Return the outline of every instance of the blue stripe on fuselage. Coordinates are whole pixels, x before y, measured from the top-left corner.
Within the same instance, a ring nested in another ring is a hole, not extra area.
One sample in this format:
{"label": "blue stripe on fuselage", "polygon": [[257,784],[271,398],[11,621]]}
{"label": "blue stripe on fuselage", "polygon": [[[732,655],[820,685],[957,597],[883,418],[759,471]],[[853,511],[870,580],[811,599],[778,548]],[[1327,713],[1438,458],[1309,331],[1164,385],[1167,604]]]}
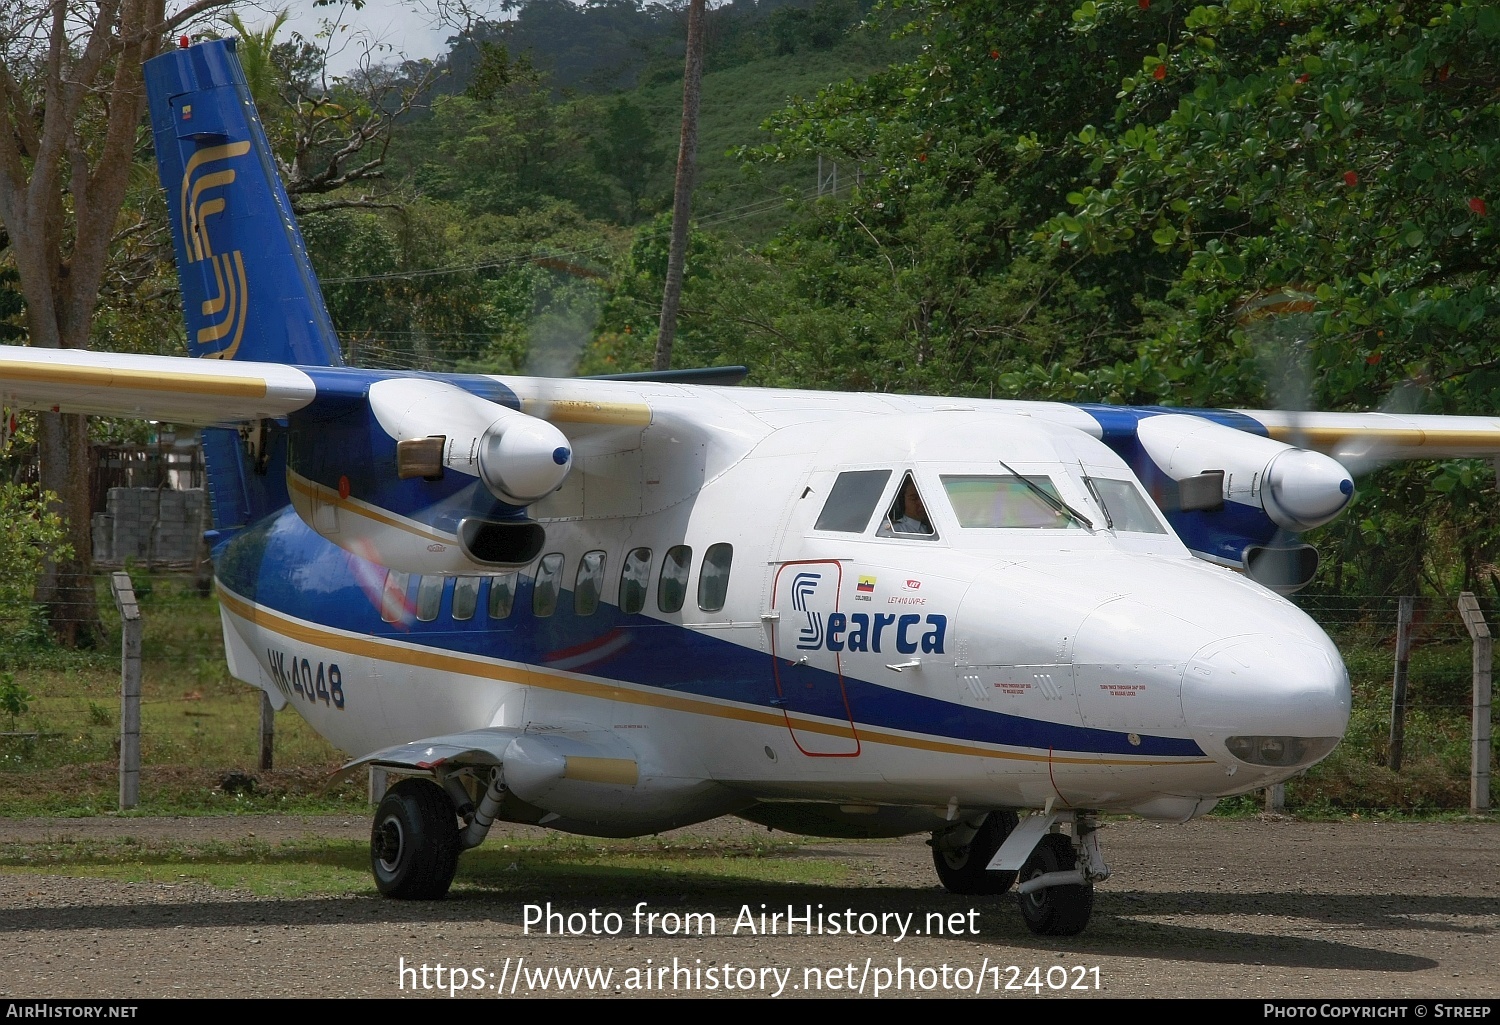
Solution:
{"label": "blue stripe on fuselage", "polygon": [[[593,615],[576,616],[570,592],[562,592],[554,616],[539,618],[532,614],[532,580],[521,577],[511,616],[499,621],[486,617],[487,586],[481,589],[475,618],[462,622],[451,618],[452,583],[446,586],[441,613],[435,621],[393,625],[380,619],[380,595],[386,572],[314,534],[290,508],[236,537],[218,566],[218,577],[229,590],[279,613],[345,631],[427,645],[436,649],[616,680],[652,688],[757,706],[780,714],[769,655],[708,634],[601,603]],[[967,707],[844,676],[844,688],[855,723],[942,738],[1041,750],[1143,756],[1201,757],[1203,752],[1193,740],[1142,735],[1134,745],[1126,733],[1069,726]],[[823,696],[823,705],[802,705],[797,711],[841,721],[845,719],[835,676],[829,674],[808,692]]]}

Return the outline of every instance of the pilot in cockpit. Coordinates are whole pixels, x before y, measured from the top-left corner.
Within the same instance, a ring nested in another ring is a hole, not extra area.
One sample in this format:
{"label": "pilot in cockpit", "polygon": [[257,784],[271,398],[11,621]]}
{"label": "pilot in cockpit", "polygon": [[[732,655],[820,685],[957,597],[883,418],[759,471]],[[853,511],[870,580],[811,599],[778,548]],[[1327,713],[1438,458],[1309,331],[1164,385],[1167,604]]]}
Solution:
{"label": "pilot in cockpit", "polygon": [[899,535],[931,536],[933,532],[925,507],[919,495],[913,477],[907,475],[898,494],[889,511],[887,517],[891,533]]}

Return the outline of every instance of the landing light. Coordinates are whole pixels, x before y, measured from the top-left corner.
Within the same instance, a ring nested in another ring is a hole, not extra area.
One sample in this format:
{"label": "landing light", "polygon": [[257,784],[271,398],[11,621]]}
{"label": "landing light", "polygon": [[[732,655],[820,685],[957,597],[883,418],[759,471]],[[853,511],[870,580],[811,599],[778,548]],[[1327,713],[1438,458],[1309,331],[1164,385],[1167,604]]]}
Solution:
{"label": "landing light", "polygon": [[1226,739],[1225,746],[1234,757],[1251,764],[1271,766],[1293,766],[1320,759],[1332,750],[1338,742],[1338,737],[1235,736]]}

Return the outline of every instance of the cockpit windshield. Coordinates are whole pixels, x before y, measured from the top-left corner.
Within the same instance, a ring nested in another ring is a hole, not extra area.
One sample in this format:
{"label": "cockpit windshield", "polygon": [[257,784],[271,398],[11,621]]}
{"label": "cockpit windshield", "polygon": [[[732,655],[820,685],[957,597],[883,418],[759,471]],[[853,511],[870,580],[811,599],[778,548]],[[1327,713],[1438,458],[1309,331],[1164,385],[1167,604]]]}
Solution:
{"label": "cockpit windshield", "polygon": [[[942,475],[941,481],[961,527],[971,528],[1085,529],[1085,524],[1067,512],[1051,479],[1045,476],[981,475]],[[1037,491],[1043,491],[1058,501],[1058,506],[1050,505]]]}

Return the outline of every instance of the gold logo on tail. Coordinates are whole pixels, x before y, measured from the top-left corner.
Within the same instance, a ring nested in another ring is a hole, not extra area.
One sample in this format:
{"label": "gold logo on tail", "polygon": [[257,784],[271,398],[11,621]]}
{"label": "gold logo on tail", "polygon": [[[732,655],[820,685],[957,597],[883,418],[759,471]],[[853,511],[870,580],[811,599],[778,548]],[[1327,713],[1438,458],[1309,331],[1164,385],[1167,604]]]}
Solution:
{"label": "gold logo on tail", "polygon": [[234,169],[205,170],[209,165],[241,156],[249,152],[251,143],[244,141],[200,149],[187,162],[181,185],[180,208],[189,264],[207,261],[215,284],[212,297],[201,304],[201,316],[217,319],[195,333],[198,344],[205,345],[229,339],[218,351],[204,354],[204,358],[232,359],[241,343],[245,326],[248,294],[244,263],[241,250],[219,255],[213,252],[205,219],[226,209],[226,200],[221,194],[207,198],[204,193],[232,184],[237,177]]}

